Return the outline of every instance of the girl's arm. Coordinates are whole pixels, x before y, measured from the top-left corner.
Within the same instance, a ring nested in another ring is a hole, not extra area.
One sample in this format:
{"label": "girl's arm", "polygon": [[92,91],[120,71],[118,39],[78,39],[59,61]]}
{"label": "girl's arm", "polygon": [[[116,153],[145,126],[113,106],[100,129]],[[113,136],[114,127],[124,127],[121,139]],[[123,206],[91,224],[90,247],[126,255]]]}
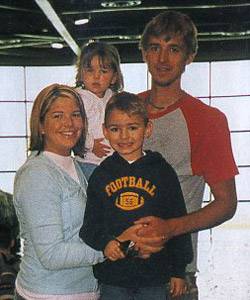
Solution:
{"label": "girl's arm", "polygon": [[106,144],[102,143],[104,139],[105,138],[101,138],[99,139],[94,139],[94,143],[92,151],[96,156],[101,158],[106,156],[110,153],[111,147]]}

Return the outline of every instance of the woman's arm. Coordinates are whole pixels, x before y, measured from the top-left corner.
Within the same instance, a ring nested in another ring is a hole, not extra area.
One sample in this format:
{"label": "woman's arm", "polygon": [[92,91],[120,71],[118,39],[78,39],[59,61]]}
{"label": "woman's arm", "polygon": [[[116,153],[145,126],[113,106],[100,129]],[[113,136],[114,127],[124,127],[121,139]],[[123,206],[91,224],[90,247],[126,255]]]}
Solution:
{"label": "woman's arm", "polygon": [[20,207],[21,214],[20,216],[21,222],[25,222],[25,227],[28,231],[27,235],[30,237],[30,247],[34,247],[37,256],[42,265],[48,269],[56,269],[86,266],[98,263],[102,256],[100,252],[95,251],[84,243],[79,238],[74,242],[66,240],[63,233],[63,227],[64,227],[61,207],[63,194],[60,182],[57,173],[52,171],[48,172],[49,168],[46,165],[39,169],[39,166],[34,166],[22,172],[16,183],[15,191],[15,197]]}

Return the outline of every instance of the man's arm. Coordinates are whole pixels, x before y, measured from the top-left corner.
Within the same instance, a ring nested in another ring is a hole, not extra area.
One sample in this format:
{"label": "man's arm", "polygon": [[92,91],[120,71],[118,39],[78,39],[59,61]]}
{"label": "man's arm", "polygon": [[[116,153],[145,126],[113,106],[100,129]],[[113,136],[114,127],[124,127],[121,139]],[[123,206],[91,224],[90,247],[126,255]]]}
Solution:
{"label": "man's arm", "polygon": [[[235,179],[232,178],[210,186],[214,199],[211,203],[195,212],[193,212],[183,217],[166,220],[154,217],[148,217],[138,220],[135,224],[139,224],[143,223],[148,225],[140,229],[138,233],[139,234],[144,237],[151,236],[164,236],[166,241],[173,237],[186,233],[191,232],[195,232],[213,227],[218,225],[233,217],[236,210],[237,204],[237,200],[235,183]],[[147,238],[143,241],[146,242]]]}

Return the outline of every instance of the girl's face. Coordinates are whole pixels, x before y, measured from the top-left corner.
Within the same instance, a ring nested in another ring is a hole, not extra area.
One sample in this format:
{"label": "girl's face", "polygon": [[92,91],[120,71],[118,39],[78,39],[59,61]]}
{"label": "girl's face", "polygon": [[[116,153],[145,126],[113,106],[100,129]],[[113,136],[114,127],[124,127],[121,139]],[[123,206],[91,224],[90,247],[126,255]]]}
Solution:
{"label": "girl's face", "polygon": [[80,111],[76,101],[70,94],[68,97],[58,97],[51,105],[48,111],[45,116],[43,124],[40,125],[44,140],[44,151],[49,151],[60,155],[67,156],[71,154],[71,150],[77,143],[81,136],[84,126]]}
{"label": "girl's face", "polygon": [[116,82],[117,78],[117,74],[116,73],[112,68],[101,66],[100,61],[98,56],[94,56],[91,62],[91,67],[84,67],[83,72],[83,83],[86,89],[90,91],[100,98],[102,98],[109,87]]}

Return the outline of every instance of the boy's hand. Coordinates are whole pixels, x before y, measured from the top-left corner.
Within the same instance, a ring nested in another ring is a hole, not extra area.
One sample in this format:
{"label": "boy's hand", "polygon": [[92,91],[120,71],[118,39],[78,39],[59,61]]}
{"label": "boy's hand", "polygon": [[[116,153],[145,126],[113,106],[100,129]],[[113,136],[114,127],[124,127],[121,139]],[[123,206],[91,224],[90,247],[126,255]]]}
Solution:
{"label": "boy's hand", "polygon": [[120,248],[120,244],[119,242],[115,240],[111,240],[106,246],[104,252],[105,256],[110,260],[112,261],[116,261],[116,260],[125,258],[125,256],[121,250]]}
{"label": "boy's hand", "polygon": [[172,277],[170,281],[170,293],[172,297],[175,297],[180,296],[186,293],[187,291],[187,284],[185,279]]}
{"label": "boy's hand", "polygon": [[95,138],[93,147],[92,151],[96,156],[101,158],[108,155],[110,151],[111,147],[105,144],[100,143],[105,139],[103,138],[99,138],[101,139],[96,139]]}

